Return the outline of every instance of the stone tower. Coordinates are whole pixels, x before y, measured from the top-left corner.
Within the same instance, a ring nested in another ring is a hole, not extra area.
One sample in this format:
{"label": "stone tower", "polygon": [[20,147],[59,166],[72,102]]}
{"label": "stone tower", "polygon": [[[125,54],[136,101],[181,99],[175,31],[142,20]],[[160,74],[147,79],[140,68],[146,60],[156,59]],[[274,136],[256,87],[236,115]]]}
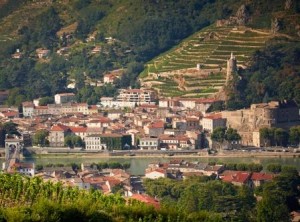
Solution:
{"label": "stone tower", "polygon": [[233,54],[232,52],[231,55],[230,59],[227,60],[227,69],[226,82],[228,82],[231,78],[232,80],[232,73],[236,72],[237,70],[237,61],[234,55]]}

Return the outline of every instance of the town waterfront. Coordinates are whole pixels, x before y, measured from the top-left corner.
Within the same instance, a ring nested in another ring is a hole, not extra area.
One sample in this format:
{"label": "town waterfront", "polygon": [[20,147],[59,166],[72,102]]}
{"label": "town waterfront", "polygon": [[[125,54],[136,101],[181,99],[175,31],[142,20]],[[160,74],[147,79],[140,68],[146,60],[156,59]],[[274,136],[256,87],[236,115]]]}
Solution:
{"label": "town waterfront", "polygon": [[[205,163],[211,162],[222,163],[252,163],[260,163],[265,167],[271,163],[279,163],[283,165],[292,165],[296,167],[300,171],[300,157],[283,156],[271,157],[255,157],[251,156],[247,157],[194,157],[190,156],[180,157],[126,157],[92,157],[76,156],[64,157],[60,155],[58,156],[54,156],[44,157],[46,156],[41,157],[37,156],[33,158],[27,158],[23,160],[30,162],[35,162],[35,164],[40,164],[45,165],[50,164],[56,164],[61,163],[66,165],[70,163],[82,163],[89,164],[87,163],[112,162],[121,162],[119,163],[129,162],[131,166],[129,170],[132,175],[143,175],[145,170],[149,163],[156,162],[167,162],[171,159],[183,159],[191,161],[197,161]],[[0,159],[0,163],[4,162],[4,159]]]}

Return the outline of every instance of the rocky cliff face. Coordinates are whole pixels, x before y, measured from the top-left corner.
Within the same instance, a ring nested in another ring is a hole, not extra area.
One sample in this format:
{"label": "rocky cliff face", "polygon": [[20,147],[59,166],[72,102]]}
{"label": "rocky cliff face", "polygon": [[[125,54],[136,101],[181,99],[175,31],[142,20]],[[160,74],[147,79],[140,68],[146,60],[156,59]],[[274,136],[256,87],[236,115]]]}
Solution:
{"label": "rocky cliff face", "polygon": [[217,22],[217,26],[230,25],[239,25],[243,26],[248,24],[251,19],[249,10],[245,4],[241,5],[234,16],[230,16],[229,19],[225,20],[218,20]]}
{"label": "rocky cliff face", "polygon": [[237,11],[235,18],[237,24],[240,25],[246,25],[248,22],[250,18],[250,14],[246,6],[246,5],[242,4],[244,5],[241,5],[239,9]]}

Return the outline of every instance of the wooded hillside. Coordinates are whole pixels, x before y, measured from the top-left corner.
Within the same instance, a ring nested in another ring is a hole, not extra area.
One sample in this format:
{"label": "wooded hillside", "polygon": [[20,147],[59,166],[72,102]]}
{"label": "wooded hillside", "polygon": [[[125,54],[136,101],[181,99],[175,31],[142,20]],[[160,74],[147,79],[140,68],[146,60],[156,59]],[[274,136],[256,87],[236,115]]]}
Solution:
{"label": "wooded hillside", "polygon": [[[6,0],[1,3],[0,10],[0,89],[10,89],[10,94],[7,105],[18,105],[23,101],[39,97],[53,96],[55,93],[71,91],[76,93],[78,101],[85,101],[96,104],[101,96],[113,96],[118,88],[130,86],[134,88],[140,87],[138,76],[144,70],[144,64],[170,49],[203,28],[217,21],[231,21],[231,25],[242,24],[249,28],[271,30],[287,36],[287,40],[299,41],[299,2],[291,0],[265,1],[257,0],[252,2],[232,0],[178,1],[168,1],[108,0],[101,1],[95,0],[69,0],[59,1],[45,0],[35,1],[31,0],[21,1]],[[104,74],[112,70],[126,68],[125,74],[113,85],[98,85],[97,82],[102,81]],[[188,89],[192,91],[190,96],[206,95],[215,92],[222,82],[213,82],[213,88],[208,88],[203,91],[196,89],[194,84],[199,82],[187,78]],[[36,51],[40,47],[51,51],[45,58],[39,59]],[[209,62],[218,63],[224,60],[223,55],[214,53]],[[193,60],[181,55],[179,63],[175,60],[174,64],[189,64]],[[165,96],[173,96],[175,91],[179,92],[175,82],[167,82],[171,87],[176,86]],[[17,51],[22,55],[17,59],[12,57]],[[172,67],[167,65],[168,69],[179,69],[176,66]],[[191,50],[197,50],[196,46],[191,45]],[[274,44],[283,43],[280,38]],[[66,88],[70,84],[76,88]],[[250,59],[248,55],[238,59],[245,58]],[[247,45],[247,39],[243,45]],[[264,47],[259,50],[264,51]]]}

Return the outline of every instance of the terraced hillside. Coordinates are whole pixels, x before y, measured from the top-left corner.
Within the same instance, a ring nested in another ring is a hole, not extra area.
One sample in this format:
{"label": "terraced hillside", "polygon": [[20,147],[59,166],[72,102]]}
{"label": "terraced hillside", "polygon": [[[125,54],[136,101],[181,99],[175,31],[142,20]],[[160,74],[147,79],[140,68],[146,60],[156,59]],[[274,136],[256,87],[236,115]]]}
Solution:
{"label": "terraced hillside", "polygon": [[171,50],[148,63],[146,68],[141,75],[142,84],[148,87],[158,90],[161,96],[166,97],[180,96],[187,97],[203,97],[212,96],[221,90],[225,83],[226,79],[226,63],[232,52],[238,61],[238,66],[245,67],[249,62],[250,56],[257,50],[264,47],[266,42],[273,36],[270,32],[255,30],[244,27],[222,27],[210,26],[193,35]]}

